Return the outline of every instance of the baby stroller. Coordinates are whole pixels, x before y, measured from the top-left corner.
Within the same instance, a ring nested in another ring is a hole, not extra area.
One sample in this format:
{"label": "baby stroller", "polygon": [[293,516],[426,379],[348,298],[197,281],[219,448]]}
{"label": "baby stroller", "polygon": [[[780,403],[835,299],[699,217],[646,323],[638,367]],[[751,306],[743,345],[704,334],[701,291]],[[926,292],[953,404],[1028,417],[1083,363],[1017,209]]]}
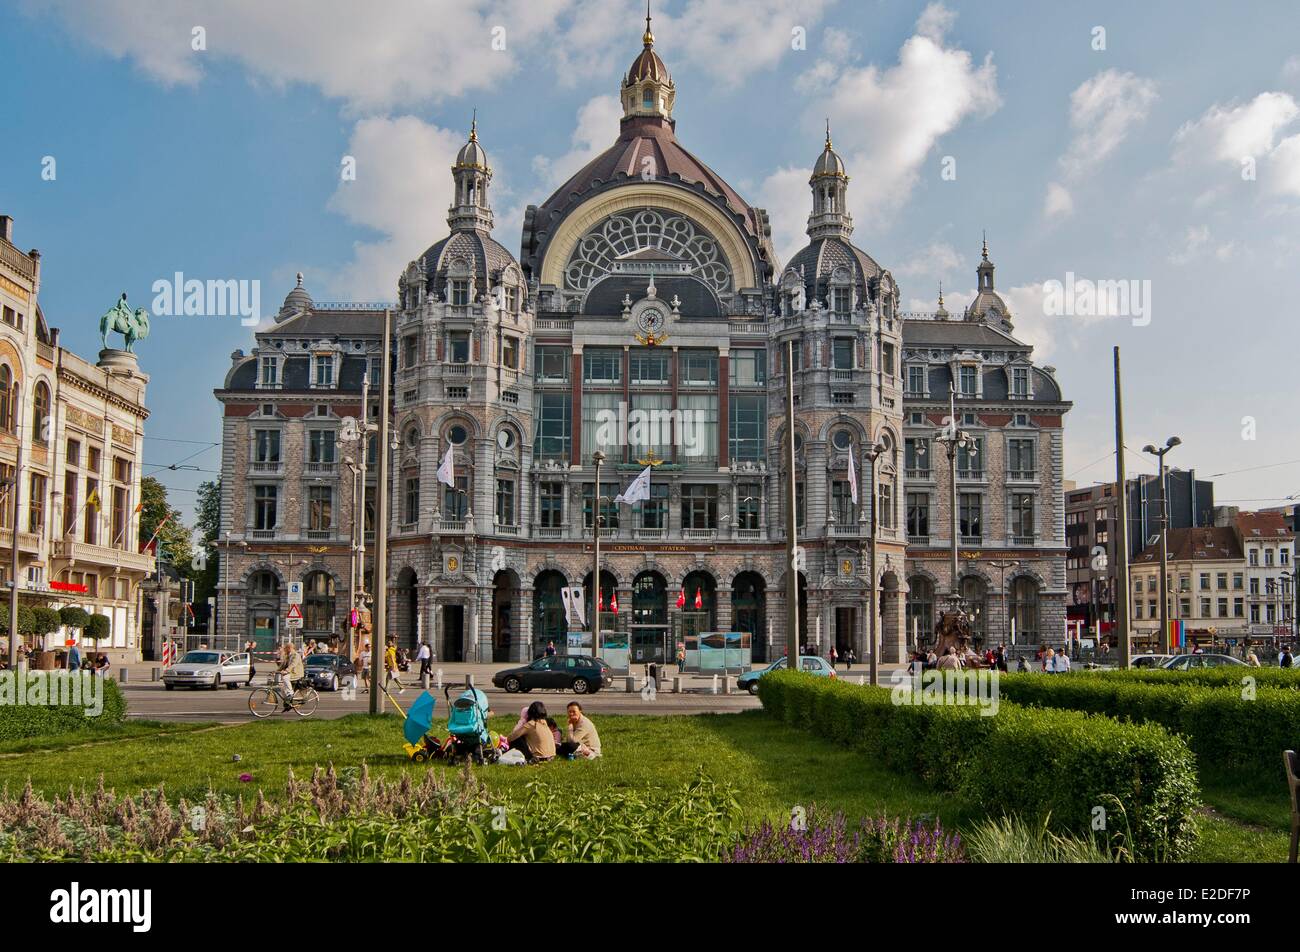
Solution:
{"label": "baby stroller", "polygon": [[467,687],[453,700],[450,696],[452,685],[444,685],[444,695],[449,705],[448,732],[450,736],[444,749],[448,757],[453,760],[468,755],[476,764],[495,763],[499,757],[499,752],[487,728],[488,700],[484,692],[476,688]]}

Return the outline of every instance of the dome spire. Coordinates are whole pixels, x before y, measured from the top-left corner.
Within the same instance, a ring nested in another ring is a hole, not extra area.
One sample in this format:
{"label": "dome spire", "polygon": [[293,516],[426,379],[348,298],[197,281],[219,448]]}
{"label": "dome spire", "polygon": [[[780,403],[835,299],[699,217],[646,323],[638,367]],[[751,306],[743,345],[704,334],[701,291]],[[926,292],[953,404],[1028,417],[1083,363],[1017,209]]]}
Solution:
{"label": "dome spire", "polygon": [[675,99],[675,86],[666,66],[653,48],[655,40],[652,30],[652,21],[649,0],[647,0],[645,30],[642,37],[643,49],[632,63],[621,84],[620,96],[624,114],[623,121],[645,118],[658,118],[672,124],[672,111]]}
{"label": "dome spire", "polygon": [[645,49],[652,49],[654,44],[654,38],[651,27],[651,19],[650,0],[647,0],[646,28],[643,37],[643,44]]}
{"label": "dome spire", "polygon": [[832,150],[832,143],[829,116],[826,119],[826,127],[825,150],[830,151]]}
{"label": "dome spire", "polygon": [[458,153],[452,172],[455,186],[453,203],[449,209],[448,223],[453,231],[476,230],[490,232],[493,226],[493,217],[488,198],[488,191],[492,175],[487,154],[477,137],[477,111],[475,107],[472,114],[472,120],[468,140]]}
{"label": "dome spire", "polygon": [[824,148],[816,162],[809,182],[813,195],[813,209],[808,221],[807,232],[811,238],[837,237],[847,239],[852,233],[852,218],[847,209],[846,199],[848,178],[843,161],[833,149],[828,116],[826,120],[826,132]]}
{"label": "dome spire", "polygon": [[476,123],[476,106],[472,113],[472,122],[469,137],[470,142],[478,142]]}

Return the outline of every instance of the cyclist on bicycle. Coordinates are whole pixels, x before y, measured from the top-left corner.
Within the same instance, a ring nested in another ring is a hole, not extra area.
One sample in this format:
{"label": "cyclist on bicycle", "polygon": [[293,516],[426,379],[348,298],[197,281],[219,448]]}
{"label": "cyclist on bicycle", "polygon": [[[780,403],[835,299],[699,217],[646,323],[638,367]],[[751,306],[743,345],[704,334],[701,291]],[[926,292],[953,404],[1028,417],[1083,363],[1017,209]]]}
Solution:
{"label": "cyclist on bicycle", "polygon": [[278,683],[283,696],[284,704],[283,711],[292,710],[294,695],[293,681],[300,679],[304,676],[303,661],[291,639],[281,647],[281,656],[277,667],[278,671]]}

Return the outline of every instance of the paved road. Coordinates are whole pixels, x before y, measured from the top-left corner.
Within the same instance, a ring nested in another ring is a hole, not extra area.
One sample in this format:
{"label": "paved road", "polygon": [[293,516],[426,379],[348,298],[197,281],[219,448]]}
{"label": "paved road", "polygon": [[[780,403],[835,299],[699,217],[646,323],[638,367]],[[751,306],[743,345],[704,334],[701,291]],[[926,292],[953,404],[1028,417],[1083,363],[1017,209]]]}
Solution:
{"label": "paved road", "polygon": [[[252,719],[247,707],[248,691],[242,687],[214,691],[181,689],[166,691],[160,683],[128,683],[122,686],[127,696],[129,717],[151,720],[244,722]],[[605,690],[581,698],[584,708],[596,713],[680,715],[710,712],[723,713],[758,708],[759,700],[746,694],[714,695],[703,690],[675,695],[663,690],[648,701],[639,693]],[[510,713],[533,700],[542,700],[552,711],[560,709],[576,696],[571,692],[533,690],[527,694],[511,695],[489,685],[485,688],[495,713]],[[320,692],[320,702],[315,717],[336,718],[346,714],[369,711],[369,695],[359,690],[354,700],[347,700],[342,693]],[[395,699],[405,707],[419,695],[417,683]],[[430,692],[439,697],[438,714],[446,716],[441,693],[432,688]],[[390,712],[393,708],[381,697]]]}

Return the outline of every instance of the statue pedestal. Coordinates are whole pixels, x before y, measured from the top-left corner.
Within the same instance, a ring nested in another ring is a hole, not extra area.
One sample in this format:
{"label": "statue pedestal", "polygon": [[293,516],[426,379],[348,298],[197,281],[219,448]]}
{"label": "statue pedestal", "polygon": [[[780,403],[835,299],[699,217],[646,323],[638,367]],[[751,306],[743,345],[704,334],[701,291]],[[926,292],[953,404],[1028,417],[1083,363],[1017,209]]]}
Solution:
{"label": "statue pedestal", "polygon": [[118,349],[104,349],[99,352],[97,366],[111,373],[126,376],[140,376],[137,357],[134,353]]}

